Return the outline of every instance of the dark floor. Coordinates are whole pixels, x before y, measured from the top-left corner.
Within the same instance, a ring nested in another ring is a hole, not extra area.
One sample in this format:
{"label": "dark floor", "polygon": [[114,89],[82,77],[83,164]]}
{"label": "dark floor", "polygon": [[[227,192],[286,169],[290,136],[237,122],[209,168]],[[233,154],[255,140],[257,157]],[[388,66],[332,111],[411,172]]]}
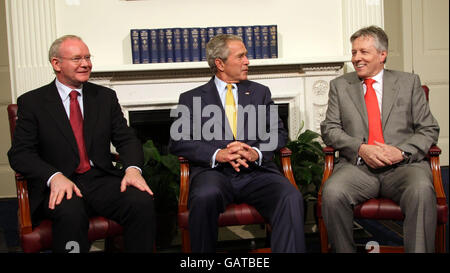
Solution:
{"label": "dark floor", "polygon": [[[355,240],[359,249],[363,249],[367,242],[371,241],[375,241],[382,245],[389,245],[393,246],[402,245],[402,223],[394,221],[380,221],[356,220],[354,227]],[[243,249],[251,249],[264,247],[266,243],[264,226],[256,225],[251,225],[247,226],[240,226],[220,229],[219,234],[218,252],[238,252]],[[15,198],[8,199],[0,199],[0,253],[13,252],[21,252],[17,231],[17,202]],[[307,210],[307,217],[305,225],[305,235],[307,250],[310,253],[320,253],[320,240],[314,220],[312,207]],[[181,245],[180,232],[176,231],[173,238],[166,240],[159,240],[157,247],[157,251],[161,253],[173,253],[181,252]],[[448,199],[449,196],[449,175],[448,167],[442,167],[442,176],[445,192]],[[101,251],[103,247],[103,241],[98,241],[93,246],[93,251]],[[448,253],[449,245],[449,226],[447,222],[447,232],[446,236],[447,242],[446,248]]]}

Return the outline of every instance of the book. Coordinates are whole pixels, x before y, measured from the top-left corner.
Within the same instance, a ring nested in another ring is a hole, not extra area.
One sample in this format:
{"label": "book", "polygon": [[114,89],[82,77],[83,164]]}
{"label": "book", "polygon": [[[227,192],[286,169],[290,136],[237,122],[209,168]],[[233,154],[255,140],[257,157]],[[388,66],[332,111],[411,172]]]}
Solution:
{"label": "book", "polygon": [[190,60],[193,61],[200,61],[201,59],[201,54],[200,52],[201,48],[200,29],[198,28],[191,28],[190,31],[189,41],[190,43]]}
{"label": "book", "polygon": [[257,59],[261,59],[262,55],[261,48],[262,45],[261,40],[261,31],[260,26],[253,26],[254,42],[254,58]]}
{"label": "book", "polygon": [[131,45],[132,57],[132,63],[135,64],[139,64],[140,62],[140,54],[139,35],[139,30],[137,29],[131,29],[130,32]]}
{"label": "book", "polygon": [[149,30],[147,29],[141,29],[139,32],[140,58],[140,63],[148,63],[150,62],[149,53],[150,53],[149,48]]}
{"label": "book", "polygon": [[230,26],[226,26],[228,27],[224,27],[224,34],[235,34],[234,31],[235,33],[234,28],[236,27]]}
{"label": "book", "polygon": [[234,34],[238,36],[244,41],[244,27],[242,26],[237,26],[235,27],[234,28]]}
{"label": "book", "polygon": [[173,33],[173,29],[169,28],[165,29],[165,37],[166,55],[166,62],[170,63],[173,62],[174,62],[174,52]]}
{"label": "book", "polygon": [[149,34],[149,39],[150,57],[150,63],[157,63],[159,62],[158,41],[158,33],[156,29],[150,29]]}
{"label": "book", "polygon": [[278,38],[277,29],[277,25],[270,25],[269,28],[269,35],[270,41],[269,39],[270,45],[269,47],[270,51],[270,57],[273,58],[278,58]]}
{"label": "book", "polygon": [[224,34],[225,32],[224,27],[214,27],[214,35]]}
{"label": "book", "polygon": [[207,27],[207,42],[209,42],[215,35],[214,27]]}
{"label": "book", "polygon": [[265,25],[260,27],[261,35],[261,58],[265,59],[270,58],[270,51],[269,44],[270,46],[269,37],[269,26]]}
{"label": "book", "polygon": [[180,28],[174,28],[173,31],[173,41],[174,61],[176,62],[180,62],[184,61],[183,58],[183,52],[184,50],[182,48],[183,43],[182,40],[182,29]]}
{"label": "book", "polygon": [[200,51],[201,61],[206,61],[206,45],[208,41],[207,30],[207,28],[201,28],[200,31],[200,47],[201,47]]}
{"label": "book", "polygon": [[158,51],[159,63],[165,63],[166,61],[166,52],[165,33],[165,29],[157,29],[158,37]]}
{"label": "book", "polygon": [[188,62],[191,61],[190,46],[190,29],[188,28],[183,28],[182,31],[182,50],[183,60],[184,62]]}
{"label": "book", "polygon": [[244,40],[244,45],[245,45],[248,52],[247,55],[248,59],[253,59],[255,58],[254,45],[254,41],[253,36],[254,38],[253,29],[251,26],[245,26],[244,28],[243,26],[244,34],[243,32]]}

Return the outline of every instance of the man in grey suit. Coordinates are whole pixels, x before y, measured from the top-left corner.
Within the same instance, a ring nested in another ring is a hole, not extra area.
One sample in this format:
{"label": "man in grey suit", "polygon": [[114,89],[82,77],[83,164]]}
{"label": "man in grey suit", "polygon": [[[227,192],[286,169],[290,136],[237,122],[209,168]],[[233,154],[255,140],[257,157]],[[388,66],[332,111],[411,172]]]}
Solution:
{"label": "man in grey suit", "polygon": [[371,26],[359,30],[352,35],[352,62],[356,71],[342,76],[330,82],[328,107],[325,120],[321,124],[322,137],[326,144],[332,146],[340,152],[340,158],[323,190],[323,201],[322,212],[332,248],[337,252],[355,252],[356,249],[352,233],[353,211],[354,206],[369,199],[381,196],[392,199],[399,204],[405,216],[403,225],[405,252],[434,252],[435,231],[437,219],[435,191],[433,187],[431,170],[425,157],[430,146],[438,141],[439,127],[431,113],[418,76],[413,74],[384,69],[388,48],[388,37],[381,28]]}

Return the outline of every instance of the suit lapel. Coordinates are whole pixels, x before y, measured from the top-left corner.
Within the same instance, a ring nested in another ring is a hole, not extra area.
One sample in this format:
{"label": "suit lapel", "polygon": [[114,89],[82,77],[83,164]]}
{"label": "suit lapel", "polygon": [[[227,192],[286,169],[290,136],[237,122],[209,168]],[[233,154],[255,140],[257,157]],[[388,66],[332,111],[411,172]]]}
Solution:
{"label": "suit lapel", "polygon": [[58,92],[54,81],[49,86],[46,98],[45,108],[54,120],[57,126],[61,133],[68,142],[76,154],[78,154],[78,150],[75,138],[66,112],[62,103],[61,98]]}
{"label": "suit lapel", "polygon": [[[227,131],[231,132],[231,128],[226,117],[226,114],[216,86],[214,80],[214,75],[211,80],[205,85],[204,86],[202,90],[202,102],[203,100],[202,110],[205,106],[210,105],[218,105],[221,110],[221,121],[222,131],[224,135]],[[226,129],[226,126],[228,126],[228,129]]]}
{"label": "suit lapel", "polygon": [[368,119],[367,110],[365,105],[364,94],[362,83],[356,75],[356,73],[355,72],[355,77],[350,80],[349,82],[348,93],[353,103],[357,109],[361,116],[367,129],[368,127]]}
{"label": "suit lapel", "polygon": [[[238,95],[238,103],[241,107],[241,109],[243,109],[248,105],[251,103],[251,99],[254,94],[253,90],[249,90],[249,83],[248,81],[244,81],[242,82],[237,84],[238,90],[237,89]],[[248,118],[247,118],[242,114],[244,113],[239,113],[239,107],[238,109],[238,113],[237,117],[238,117],[237,123],[238,133],[238,139],[245,139],[249,137],[245,135],[246,128],[249,128],[248,122]],[[257,114],[258,109],[255,109]],[[242,124],[241,126],[242,122],[244,122],[243,125]],[[241,129],[243,131],[238,131]]]}
{"label": "suit lapel", "polygon": [[84,117],[83,130],[86,148],[87,151],[89,152],[93,137],[93,132],[95,132],[95,128],[97,123],[98,117],[98,108],[100,104],[97,100],[97,90],[93,89],[89,83],[85,83],[83,87],[83,99]]}
{"label": "suit lapel", "polygon": [[397,99],[398,93],[398,87],[396,84],[397,79],[396,78],[389,70],[385,70],[384,72],[383,79],[383,86],[382,109],[382,129],[383,131],[390,115],[393,106],[396,99]]}

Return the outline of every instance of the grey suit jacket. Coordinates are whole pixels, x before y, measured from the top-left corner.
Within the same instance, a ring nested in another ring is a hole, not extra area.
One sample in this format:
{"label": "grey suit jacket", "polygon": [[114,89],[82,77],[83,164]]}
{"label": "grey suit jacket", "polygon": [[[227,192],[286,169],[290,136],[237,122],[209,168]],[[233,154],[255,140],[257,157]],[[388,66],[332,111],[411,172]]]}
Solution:
{"label": "grey suit jacket", "polygon": [[[411,154],[409,162],[417,162],[423,160],[432,144],[438,143],[439,127],[437,122],[431,113],[418,76],[414,74],[385,69],[383,77],[382,118],[382,127],[385,143],[396,147]],[[367,143],[368,135],[368,119],[365,105],[362,81],[354,71],[332,80],[330,84],[328,107],[325,120],[321,124],[321,133],[325,144],[332,146],[340,151],[340,157],[353,164],[357,162],[359,146],[363,143]]]}

